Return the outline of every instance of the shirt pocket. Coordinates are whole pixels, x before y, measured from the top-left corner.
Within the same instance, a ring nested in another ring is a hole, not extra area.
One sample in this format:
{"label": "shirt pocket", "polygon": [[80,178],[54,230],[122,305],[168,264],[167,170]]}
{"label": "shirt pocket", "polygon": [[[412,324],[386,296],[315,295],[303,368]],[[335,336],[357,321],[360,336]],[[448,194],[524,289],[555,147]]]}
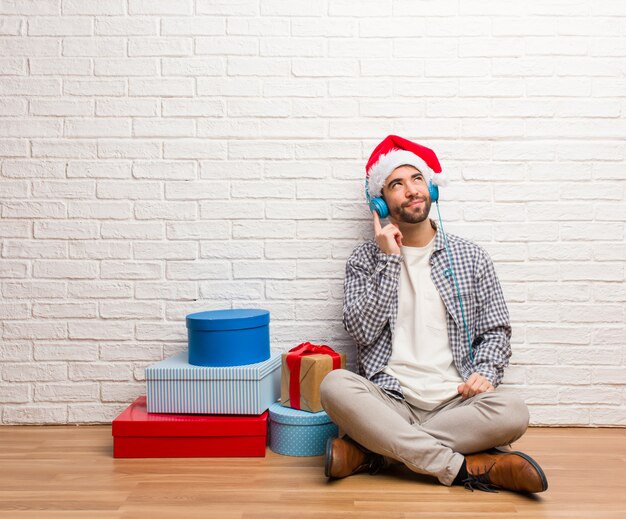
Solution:
{"label": "shirt pocket", "polygon": [[425,325],[429,328],[436,331],[444,331],[447,327],[447,312],[444,304],[440,296],[429,291],[424,296],[423,301],[424,307]]}
{"label": "shirt pocket", "polygon": [[455,295],[457,314],[459,324],[461,325],[463,334],[465,334],[465,327],[463,319],[463,315],[465,318],[465,323],[470,330],[473,337],[474,333],[473,326],[476,320],[476,304],[474,294],[468,290],[461,293],[463,307],[463,311],[462,313],[457,291]]}

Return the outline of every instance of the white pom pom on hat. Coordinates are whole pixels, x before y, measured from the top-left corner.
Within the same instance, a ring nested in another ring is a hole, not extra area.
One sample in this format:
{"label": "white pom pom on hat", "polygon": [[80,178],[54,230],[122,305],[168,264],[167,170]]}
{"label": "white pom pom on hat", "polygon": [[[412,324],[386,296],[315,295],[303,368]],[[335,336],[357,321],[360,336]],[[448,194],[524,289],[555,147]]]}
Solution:
{"label": "white pom pom on hat", "polygon": [[416,167],[424,175],[427,180],[431,180],[436,185],[442,187],[447,185],[448,181],[447,176],[443,173],[437,156],[431,149],[395,135],[388,135],[373,151],[366,165],[366,176],[368,180],[370,198],[380,197],[386,179],[398,166],[409,165]]}

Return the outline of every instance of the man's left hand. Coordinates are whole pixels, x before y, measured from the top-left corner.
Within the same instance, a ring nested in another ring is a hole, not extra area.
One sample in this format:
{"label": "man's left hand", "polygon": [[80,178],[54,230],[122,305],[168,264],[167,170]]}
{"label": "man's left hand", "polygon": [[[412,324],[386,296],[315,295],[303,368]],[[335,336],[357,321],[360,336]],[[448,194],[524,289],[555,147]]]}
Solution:
{"label": "man's left hand", "polygon": [[468,398],[480,393],[494,391],[495,389],[489,380],[478,373],[475,372],[468,378],[466,382],[458,386],[458,393],[462,394],[462,399]]}

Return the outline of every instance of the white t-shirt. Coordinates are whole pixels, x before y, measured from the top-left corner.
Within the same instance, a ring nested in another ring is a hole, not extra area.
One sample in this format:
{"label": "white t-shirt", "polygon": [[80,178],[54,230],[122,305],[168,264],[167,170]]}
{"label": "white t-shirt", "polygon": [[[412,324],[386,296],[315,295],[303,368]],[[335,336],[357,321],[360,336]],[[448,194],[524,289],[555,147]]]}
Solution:
{"label": "white t-shirt", "polygon": [[459,394],[456,387],[463,382],[454,364],[447,329],[447,314],[445,306],[430,276],[431,268],[429,260],[434,246],[435,237],[424,247],[401,246],[401,252],[404,258],[402,263],[398,289],[398,316],[392,344],[392,352],[387,366],[384,371],[398,380],[402,388],[406,400],[411,404],[423,410],[432,410]]}

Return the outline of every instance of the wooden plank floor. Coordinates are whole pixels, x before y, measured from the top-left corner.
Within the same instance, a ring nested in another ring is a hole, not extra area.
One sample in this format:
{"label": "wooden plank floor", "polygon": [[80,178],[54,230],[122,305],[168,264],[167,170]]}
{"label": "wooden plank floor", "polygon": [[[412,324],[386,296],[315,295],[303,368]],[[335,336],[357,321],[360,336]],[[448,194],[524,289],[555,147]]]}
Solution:
{"label": "wooden plank floor", "polygon": [[0,426],[0,518],[144,518],[155,519],[177,517],[330,519],[335,518],[469,518],[474,517],[507,518],[626,518],[626,429],[558,428],[531,428],[514,447],[531,455],[542,465],[549,481],[549,491],[533,496],[526,496],[504,491],[497,493],[471,492],[460,487],[447,487],[426,476],[419,476],[401,468],[373,476],[363,474],[328,483],[323,474],[323,457],[296,458],[277,455],[268,450],[266,458],[140,459],[112,459],[111,426]]}

